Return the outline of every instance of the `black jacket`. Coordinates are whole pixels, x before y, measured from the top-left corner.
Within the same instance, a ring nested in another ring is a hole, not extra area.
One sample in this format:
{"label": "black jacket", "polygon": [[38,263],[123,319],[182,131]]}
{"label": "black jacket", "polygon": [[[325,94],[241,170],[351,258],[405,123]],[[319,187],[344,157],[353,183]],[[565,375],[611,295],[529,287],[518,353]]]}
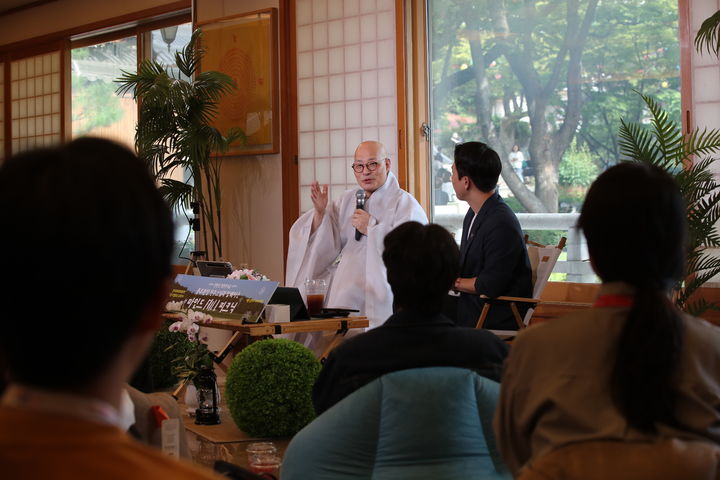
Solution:
{"label": "black jacket", "polygon": [[[464,220],[461,244],[461,278],[477,277],[475,284],[477,295],[462,293],[458,299],[456,323],[462,326],[476,326],[484,301],[479,298],[480,293],[492,298],[502,296],[532,297],[532,272],[522,231],[516,216],[497,193],[483,204],[472,226],[469,237],[467,233],[474,215],[473,209],[469,209]],[[484,327],[491,329],[517,329],[517,324],[508,305],[497,303],[491,307]],[[527,306],[518,305],[521,315],[527,310]]]}
{"label": "black jacket", "polygon": [[406,369],[437,366],[450,366],[471,369],[488,378],[499,381],[502,363],[507,354],[507,344],[489,331],[459,327],[442,314],[426,315],[417,312],[401,311],[394,314],[381,326],[346,340],[330,353],[313,388],[313,401],[316,412],[320,414],[351,393],[373,380],[387,373]]}

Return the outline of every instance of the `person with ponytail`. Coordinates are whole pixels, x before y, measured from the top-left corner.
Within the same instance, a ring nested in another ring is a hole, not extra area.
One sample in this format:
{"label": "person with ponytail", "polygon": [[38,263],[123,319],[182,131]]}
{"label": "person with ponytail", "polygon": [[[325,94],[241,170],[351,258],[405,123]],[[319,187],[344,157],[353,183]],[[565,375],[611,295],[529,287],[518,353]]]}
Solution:
{"label": "person with ponytail", "polygon": [[572,443],[600,440],[647,442],[662,438],[696,439],[720,445],[720,328],[680,312],[671,301],[671,288],[684,276],[687,232],[685,205],[676,182],[668,173],[654,166],[627,162],[612,167],[598,177],[589,190],[577,225],[586,236],[591,265],[602,282],[593,308],[550,321],[523,331],[514,342],[505,366],[495,427],[501,453],[513,473],[518,474],[524,466],[558,448]]}

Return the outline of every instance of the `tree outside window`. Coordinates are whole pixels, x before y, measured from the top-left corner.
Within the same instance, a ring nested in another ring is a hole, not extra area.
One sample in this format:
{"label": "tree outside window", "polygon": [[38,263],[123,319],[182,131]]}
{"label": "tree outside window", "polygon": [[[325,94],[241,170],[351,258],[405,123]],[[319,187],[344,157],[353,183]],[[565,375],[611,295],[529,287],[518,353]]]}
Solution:
{"label": "tree outside window", "polygon": [[[677,2],[672,0],[651,0],[640,2],[621,0],[483,0],[428,0],[430,50],[431,106],[433,157],[433,183],[449,169],[455,143],[477,139],[492,145],[503,161],[503,172],[499,187],[501,194],[516,212],[541,213],[575,212],[580,210],[588,185],[600,172],[621,159],[618,143],[619,118],[641,122],[648,116],[638,91],[658,98],[677,121],[680,117],[678,15]],[[459,227],[467,205],[454,205],[454,197],[445,205],[439,205],[436,184],[434,199],[434,214],[446,216],[457,213]],[[511,153],[515,144],[522,155],[522,168],[513,168]]]}

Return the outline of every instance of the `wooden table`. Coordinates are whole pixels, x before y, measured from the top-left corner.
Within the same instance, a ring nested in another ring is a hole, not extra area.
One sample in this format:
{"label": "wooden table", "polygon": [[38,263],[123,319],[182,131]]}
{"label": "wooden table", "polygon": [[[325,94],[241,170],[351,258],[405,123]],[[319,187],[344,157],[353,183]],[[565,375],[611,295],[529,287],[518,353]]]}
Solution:
{"label": "wooden table", "polygon": [[[350,329],[361,328],[366,328],[370,325],[366,316],[351,316],[288,322],[262,323],[243,323],[239,320],[221,319],[213,319],[210,323],[201,325],[204,327],[229,330],[234,332],[230,340],[216,355],[218,364],[236,347],[242,337],[250,338],[255,337],[269,337],[280,334],[293,333],[335,331],[335,335],[332,340],[321,354],[319,359],[323,360],[336,345],[340,343]],[[180,315],[167,313],[162,315],[167,319],[178,320]]]}
{"label": "wooden table", "polygon": [[[226,370],[222,363],[226,356],[232,352],[241,350],[258,337],[271,337],[275,335],[290,333],[315,332],[334,331],[335,335],[319,357],[322,362],[330,352],[334,348],[342,341],[349,330],[357,328],[366,328],[370,325],[366,316],[351,316],[322,319],[317,319],[289,322],[243,324],[240,320],[220,319],[213,319],[210,323],[201,325],[204,327],[229,330],[234,332],[224,347],[214,355],[214,360],[222,369]],[[186,382],[182,382],[172,395],[177,399]],[[168,319],[176,320],[180,318],[178,314],[167,314],[162,315]]]}
{"label": "wooden table", "polygon": [[339,344],[350,329],[359,328],[366,328],[370,325],[367,317],[353,316],[355,317],[341,317],[322,319],[317,319],[289,322],[244,324],[236,320],[215,319],[208,324],[202,325],[206,327],[229,330],[235,332],[223,349],[217,353],[219,363],[228,353],[234,349],[241,337],[269,337],[282,334],[332,331],[336,332],[332,340],[323,351],[319,357],[321,361],[325,359],[331,350]]}

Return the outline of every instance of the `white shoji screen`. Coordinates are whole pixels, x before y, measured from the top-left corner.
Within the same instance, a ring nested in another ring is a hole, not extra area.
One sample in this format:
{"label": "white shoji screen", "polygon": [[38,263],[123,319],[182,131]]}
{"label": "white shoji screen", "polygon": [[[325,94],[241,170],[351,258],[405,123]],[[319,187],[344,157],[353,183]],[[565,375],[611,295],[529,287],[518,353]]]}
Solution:
{"label": "white shoji screen", "polygon": [[385,145],[393,163],[393,171],[397,174],[396,55],[395,40],[395,0],[298,0],[296,17],[297,33],[298,108],[300,208],[303,212],[312,207],[309,195],[309,187],[313,179],[330,186],[331,200],[350,188],[358,188],[350,167],[356,146],[363,140],[378,140]]}
{"label": "white shoji screen", "polygon": [[46,54],[11,62],[11,92],[12,152],[16,153],[40,146],[60,142],[61,138],[60,51]]}
{"label": "white shoji screen", "polygon": [[[720,128],[720,65],[716,56],[705,51],[702,55],[697,53],[693,45],[691,48],[692,54],[693,83],[692,88],[694,122],[693,126],[713,128]],[[690,36],[693,40],[700,26],[704,20],[720,9],[720,0],[693,0],[690,4]],[[715,172],[720,174],[720,165],[714,165]]]}

